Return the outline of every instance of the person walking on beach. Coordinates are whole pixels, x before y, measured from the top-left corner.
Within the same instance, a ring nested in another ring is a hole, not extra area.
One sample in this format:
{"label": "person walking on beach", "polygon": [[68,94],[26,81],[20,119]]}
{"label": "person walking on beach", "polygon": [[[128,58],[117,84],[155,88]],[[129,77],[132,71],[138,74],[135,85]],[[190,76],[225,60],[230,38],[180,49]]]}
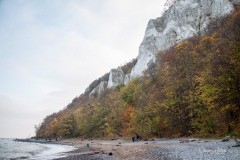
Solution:
{"label": "person walking on beach", "polygon": [[135,137],[133,135],[132,139],[133,143],[135,141]]}
{"label": "person walking on beach", "polygon": [[137,137],[137,142],[139,142],[140,136],[139,135],[135,136]]}

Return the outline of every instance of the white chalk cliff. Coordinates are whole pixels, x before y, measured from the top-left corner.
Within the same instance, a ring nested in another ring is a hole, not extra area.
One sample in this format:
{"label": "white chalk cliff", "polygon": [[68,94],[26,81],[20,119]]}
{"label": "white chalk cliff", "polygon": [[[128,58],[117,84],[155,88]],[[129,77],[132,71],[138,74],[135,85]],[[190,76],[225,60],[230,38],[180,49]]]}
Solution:
{"label": "white chalk cliff", "polygon": [[234,4],[240,3],[240,0],[180,0],[173,5],[159,18],[151,19],[148,23],[144,38],[139,48],[139,54],[137,59],[137,63],[134,67],[131,72],[130,79],[133,79],[137,77],[141,77],[143,74],[142,72],[147,69],[148,63],[155,60],[156,53],[162,50],[165,50],[176,44],[181,42],[195,35],[203,35],[206,28],[210,21],[216,18],[225,16],[231,13],[234,9],[233,3]]}
{"label": "white chalk cliff", "polygon": [[118,69],[111,69],[110,73],[107,87],[109,88],[116,87],[116,86],[121,84],[124,83],[125,76],[124,73],[121,68],[116,68]]}
{"label": "white chalk cliff", "polygon": [[121,68],[116,68],[118,69],[112,69],[110,72],[108,83],[107,88],[112,88],[122,84],[127,85],[130,80],[130,74],[128,74],[124,75],[124,73]]}
{"label": "white chalk cliff", "polygon": [[227,15],[234,11],[234,4],[239,4],[240,0],[177,0],[161,17],[154,19],[149,20],[142,43],[140,44],[139,51],[136,64],[128,75],[124,75],[123,71],[120,69],[112,69],[110,73],[107,87],[111,88],[123,83],[126,85],[129,81],[137,77],[141,77],[143,75],[143,71],[147,69],[149,64],[155,61],[155,57],[158,52],[162,50],[165,50],[176,44],[181,42],[195,35],[205,35],[205,30],[210,21]]}
{"label": "white chalk cliff", "polygon": [[106,81],[102,81],[99,85],[92,90],[89,95],[91,96],[91,95],[95,94],[99,95],[100,94],[104,91],[107,86],[107,82]]}

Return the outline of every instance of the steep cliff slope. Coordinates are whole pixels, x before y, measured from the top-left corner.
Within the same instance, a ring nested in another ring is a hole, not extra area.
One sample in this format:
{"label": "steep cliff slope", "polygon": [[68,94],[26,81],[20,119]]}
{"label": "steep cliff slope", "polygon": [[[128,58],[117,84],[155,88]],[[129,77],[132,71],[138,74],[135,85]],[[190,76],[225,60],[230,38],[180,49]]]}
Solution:
{"label": "steep cliff slope", "polygon": [[155,61],[155,56],[158,51],[167,49],[175,44],[179,43],[195,35],[204,35],[207,26],[211,20],[225,16],[231,13],[234,9],[233,3],[234,4],[240,3],[240,0],[232,0],[234,1],[226,0],[180,0],[173,5],[164,13],[162,17],[156,19],[152,19],[149,21],[146,29],[144,38],[139,48],[139,53],[137,63],[131,72],[130,79],[142,76],[143,74],[142,72],[147,68],[149,64]]}
{"label": "steep cliff slope", "polygon": [[155,61],[155,57],[158,52],[162,50],[165,50],[176,44],[196,35],[200,36],[205,35],[207,25],[213,20],[219,18],[226,16],[234,11],[234,4],[240,3],[240,0],[177,0],[161,17],[154,19],[149,20],[142,43],[141,43],[139,48],[139,52],[136,65],[132,68],[131,73],[125,75],[121,69],[112,69],[109,76],[107,87],[111,88],[123,83],[126,85],[129,81],[137,77],[141,77],[143,75],[143,71],[147,69],[149,65]]}
{"label": "steep cliff slope", "polygon": [[[123,83],[125,80],[129,80],[129,74],[136,61],[116,69],[112,69],[110,73],[94,81],[88,88],[87,93],[75,98],[65,109],[46,117],[40,127],[37,133],[38,137],[56,137],[56,135],[66,137],[83,137],[87,138],[92,137],[101,138],[130,137],[135,133],[144,137],[176,137],[190,135],[217,137],[230,133],[240,137],[240,135],[240,74],[240,5],[234,6],[235,10],[232,14],[212,22],[208,27],[211,31],[205,36],[196,36],[188,39],[174,46],[169,50],[158,55],[155,62],[156,70],[151,74],[152,65],[147,71],[152,76],[145,76],[129,81],[127,86],[121,85],[113,89],[105,89],[108,79],[112,79],[114,83],[108,83],[110,88]],[[199,34],[203,34],[199,29]]]}

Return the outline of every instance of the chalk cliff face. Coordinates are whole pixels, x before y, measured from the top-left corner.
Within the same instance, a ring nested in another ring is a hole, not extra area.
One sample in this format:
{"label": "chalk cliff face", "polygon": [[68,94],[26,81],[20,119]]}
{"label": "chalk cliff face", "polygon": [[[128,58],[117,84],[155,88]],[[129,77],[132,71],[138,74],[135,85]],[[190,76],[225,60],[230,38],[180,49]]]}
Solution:
{"label": "chalk cliff face", "polygon": [[115,87],[121,84],[127,85],[130,80],[130,74],[128,74],[124,75],[124,73],[121,68],[116,68],[118,69],[112,69],[110,73],[108,83],[107,88],[110,88]]}
{"label": "chalk cliff face", "polygon": [[109,76],[109,79],[107,87],[109,88],[116,87],[116,86],[121,84],[124,83],[125,76],[124,73],[121,68],[116,68],[118,69],[112,69]]}
{"label": "chalk cliff face", "polygon": [[126,74],[124,80],[124,85],[127,85],[130,80],[130,74]]}
{"label": "chalk cliff face", "polygon": [[231,13],[234,9],[234,4],[239,4],[240,0],[178,0],[175,4],[170,7],[161,17],[154,19],[149,20],[142,43],[141,43],[139,48],[139,52],[136,65],[132,69],[130,74],[124,75],[123,71],[119,68],[111,70],[107,86],[109,88],[116,87],[116,86],[124,83],[125,85],[131,80],[137,77],[141,77],[143,75],[143,71],[147,69],[149,64],[153,63],[155,61],[155,57],[158,52],[162,50],[165,50],[176,44],[181,42],[195,35],[205,35],[205,30],[210,21],[218,18],[223,17]]}
{"label": "chalk cliff face", "polygon": [[98,86],[93,89],[89,95],[91,96],[91,95],[95,94],[99,95],[100,94],[104,91],[107,86],[108,83],[106,81],[102,81]]}
{"label": "chalk cliff face", "polygon": [[131,71],[130,80],[143,75],[142,72],[147,69],[149,62],[155,61],[155,57],[157,52],[161,50],[165,50],[176,44],[181,42],[195,35],[204,35],[206,28],[210,21],[216,18],[225,16],[232,12],[234,8],[233,4],[236,4],[240,2],[240,0],[179,0],[165,12],[162,17],[150,20],[148,23],[144,38],[139,48],[139,53],[137,63]]}

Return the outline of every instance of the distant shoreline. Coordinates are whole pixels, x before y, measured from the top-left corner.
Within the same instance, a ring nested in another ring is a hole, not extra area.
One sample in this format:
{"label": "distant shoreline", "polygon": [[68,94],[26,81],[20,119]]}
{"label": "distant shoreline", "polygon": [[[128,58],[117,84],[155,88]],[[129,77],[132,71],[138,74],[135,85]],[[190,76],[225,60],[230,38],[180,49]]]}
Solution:
{"label": "distant shoreline", "polygon": [[59,141],[53,140],[49,141],[48,139],[48,141],[45,139],[40,138],[42,139],[33,139],[29,138],[25,139],[21,139],[15,138],[17,139],[13,139],[13,141],[18,142],[29,142],[36,143],[51,144],[55,144],[68,145],[66,143],[62,143]]}

